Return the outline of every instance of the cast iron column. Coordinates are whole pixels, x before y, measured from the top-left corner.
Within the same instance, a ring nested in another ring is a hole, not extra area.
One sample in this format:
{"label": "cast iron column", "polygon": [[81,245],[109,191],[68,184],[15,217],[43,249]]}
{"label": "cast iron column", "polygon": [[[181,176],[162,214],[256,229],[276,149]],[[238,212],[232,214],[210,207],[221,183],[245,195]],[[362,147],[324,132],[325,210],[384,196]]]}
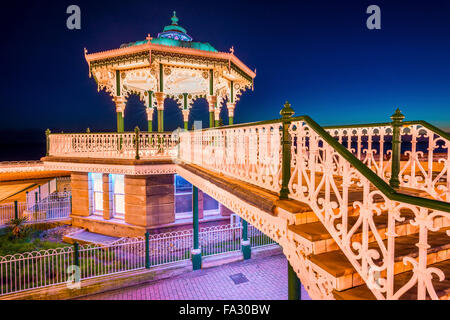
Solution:
{"label": "cast iron column", "polygon": [[199,247],[199,228],[198,193],[198,188],[193,185],[192,192],[192,197],[193,219],[193,241],[192,258],[193,270],[201,269],[201,265],[202,261],[201,256],[201,250]]}

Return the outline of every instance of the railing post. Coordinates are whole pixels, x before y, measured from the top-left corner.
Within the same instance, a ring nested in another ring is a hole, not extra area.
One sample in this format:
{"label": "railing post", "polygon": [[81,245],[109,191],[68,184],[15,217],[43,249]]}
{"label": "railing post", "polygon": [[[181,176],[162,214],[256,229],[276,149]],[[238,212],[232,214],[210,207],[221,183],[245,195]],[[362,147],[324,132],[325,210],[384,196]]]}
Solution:
{"label": "railing post", "polygon": [[243,255],[244,260],[250,259],[251,257],[251,247],[250,242],[248,238],[248,223],[246,220],[242,219],[242,235],[241,248]]}
{"label": "railing post", "polygon": [[35,201],[34,208],[34,212],[37,213],[38,209],[38,194],[39,193],[35,192]]}
{"label": "railing post", "polygon": [[78,268],[80,266],[79,257],[79,244],[80,243],[76,242],[74,244],[74,266],[75,264]]}
{"label": "railing post", "polygon": [[198,192],[198,188],[194,186],[192,188],[192,197],[193,219],[193,241],[192,258],[193,270],[201,269],[202,259],[201,254],[201,250],[199,247],[199,223]]}
{"label": "railing post", "polygon": [[135,159],[138,160],[140,159],[139,154],[139,142],[140,130],[138,126],[136,126],[135,129],[135,150],[136,148],[135,155]]}
{"label": "railing post", "polygon": [[14,202],[14,218],[17,219],[18,219],[18,202],[16,199]]}
{"label": "railing post", "polygon": [[70,195],[69,198],[69,217],[72,213],[72,195]]}
{"label": "railing post", "polygon": [[49,156],[49,152],[50,144],[49,136],[51,132],[48,128],[47,128],[45,132],[46,138],[46,156]]}
{"label": "railing post", "polygon": [[279,199],[288,199],[289,191],[288,185],[290,180],[291,172],[291,141],[289,133],[289,128],[293,114],[295,113],[290,104],[286,100],[286,102],[283,108],[280,112],[280,114],[282,117],[282,162],[282,184]]}
{"label": "railing post", "polygon": [[150,268],[150,253],[149,238],[149,234],[148,230],[145,234],[145,268],[148,269]]}
{"label": "railing post", "polygon": [[391,116],[392,122],[393,135],[392,138],[392,150],[391,177],[389,183],[393,188],[397,188],[400,186],[399,175],[400,168],[401,142],[400,127],[401,129],[403,119],[405,118],[401,111],[397,108],[396,112]]}

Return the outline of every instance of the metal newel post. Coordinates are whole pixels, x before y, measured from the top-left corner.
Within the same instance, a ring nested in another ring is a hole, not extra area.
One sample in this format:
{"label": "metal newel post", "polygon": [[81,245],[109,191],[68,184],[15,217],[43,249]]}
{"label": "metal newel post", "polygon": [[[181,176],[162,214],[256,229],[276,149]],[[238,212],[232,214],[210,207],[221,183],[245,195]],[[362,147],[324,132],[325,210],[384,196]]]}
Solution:
{"label": "metal newel post", "polygon": [[145,234],[145,268],[149,269],[150,267],[150,253],[149,238],[149,234],[148,230]]}
{"label": "metal newel post", "polygon": [[72,212],[72,196],[70,193],[69,200],[69,213],[71,216]]}
{"label": "metal newel post", "polygon": [[248,238],[248,223],[246,220],[242,219],[242,233],[241,248],[241,252],[242,250],[244,260],[250,259],[251,257],[251,247],[250,242]]}
{"label": "metal newel post", "polygon": [[14,202],[14,215],[15,219],[18,219],[18,202],[16,199]]}
{"label": "metal newel post", "polygon": [[45,132],[46,138],[46,156],[49,156],[49,152],[50,144],[49,136],[51,132],[48,128]]}
{"label": "metal newel post", "polygon": [[400,166],[401,144],[401,140],[400,129],[402,125],[402,122],[405,117],[398,108],[392,116],[391,115],[392,123],[393,134],[392,141],[392,154],[391,173],[391,177],[388,183],[394,188],[398,188],[400,185],[399,177]]}
{"label": "metal newel post", "polygon": [[140,159],[139,154],[139,142],[140,130],[138,126],[136,126],[135,129],[135,146],[136,150],[135,159],[138,160]]}
{"label": "metal newel post", "polygon": [[201,269],[202,258],[201,257],[201,250],[199,247],[199,218],[198,195],[198,188],[194,186],[192,188],[192,197],[193,219],[193,241],[192,258],[193,270]]}
{"label": "metal newel post", "polygon": [[34,211],[37,212],[38,210],[38,194],[39,193],[35,192],[35,200]]}
{"label": "metal newel post", "polygon": [[289,261],[288,262],[288,300],[301,300],[301,283],[296,273],[293,269]]}
{"label": "metal newel post", "polygon": [[291,142],[289,132],[289,128],[293,114],[295,113],[290,104],[286,100],[286,102],[283,108],[280,112],[280,114],[282,117],[282,184],[279,199],[288,199],[289,191],[288,185],[290,180],[291,172]]}
{"label": "metal newel post", "polygon": [[79,246],[78,242],[75,242],[74,245],[74,265],[78,266],[78,267],[80,266],[79,257]]}

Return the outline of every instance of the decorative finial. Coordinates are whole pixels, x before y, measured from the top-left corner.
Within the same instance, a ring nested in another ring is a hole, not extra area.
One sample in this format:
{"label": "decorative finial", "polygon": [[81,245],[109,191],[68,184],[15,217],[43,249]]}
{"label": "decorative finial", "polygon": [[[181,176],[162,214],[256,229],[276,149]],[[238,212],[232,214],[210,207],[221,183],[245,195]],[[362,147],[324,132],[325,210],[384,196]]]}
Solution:
{"label": "decorative finial", "polygon": [[294,111],[291,107],[291,106],[287,100],[283,108],[280,112],[280,114],[282,117],[284,119],[292,117],[292,114],[293,116],[295,112]]}
{"label": "decorative finial", "polygon": [[230,49],[230,53],[233,54],[234,54],[234,47],[233,45]]}
{"label": "decorative finial", "polygon": [[173,15],[171,19],[172,21],[172,25],[177,25],[178,20],[179,20],[176,15],[176,11],[173,11]]}
{"label": "decorative finial", "polygon": [[395,112],[391,117],[391,120],[399,122],[403,121],[403,120],[405,117],[401,112],[399,108],[397,108]]}
{"label": "decorative finial", "polygon": [[84,49],[84,55],[86,56],[88,52],[88,51],[85,47]]}
{"label": "decorative finial", "polygon": [[153,39],[150,34],[149,32],[146,38],[146,40],[150,41],[149,42]]}
{"label": "decorative finial", "polygon": [[90,133],[91,132],[89,126],[86,130],[86,133]]}

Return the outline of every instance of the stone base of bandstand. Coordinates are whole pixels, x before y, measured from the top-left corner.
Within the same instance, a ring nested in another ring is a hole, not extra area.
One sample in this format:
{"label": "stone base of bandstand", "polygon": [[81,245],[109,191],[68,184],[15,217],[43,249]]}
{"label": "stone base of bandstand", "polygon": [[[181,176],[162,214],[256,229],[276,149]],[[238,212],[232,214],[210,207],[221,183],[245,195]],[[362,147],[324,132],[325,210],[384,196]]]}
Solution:
{"label": "stone base of bandstand", "polygon": [[125,175],[124,183],[125,193],[125,215],[121,219],[115,218],[112,209],[112,195],[108,181],[108,176],[104,174],[103,193],[103,213],[99,215],[92,214],[93,209],[89,199],[91,196],[89,177],[87,173],[82,173],[74,172],[72,175],[72,212],[71,217],[73,226],[83,228],[90,232],[102,234],[115,237],[130,237],[143,236],[146,231],[157,226],[170,224],[175,222],[174,174],[142,175]]}

